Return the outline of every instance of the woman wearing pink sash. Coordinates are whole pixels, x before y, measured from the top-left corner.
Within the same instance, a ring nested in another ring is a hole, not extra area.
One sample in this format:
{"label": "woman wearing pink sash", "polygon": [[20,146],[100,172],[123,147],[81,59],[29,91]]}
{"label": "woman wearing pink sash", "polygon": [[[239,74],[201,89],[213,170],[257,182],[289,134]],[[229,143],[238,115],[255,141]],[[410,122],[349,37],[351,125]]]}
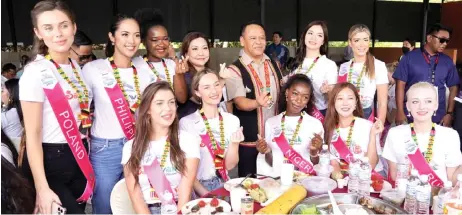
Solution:
{"label": "woman wearing pink sash", "polygon": [[180,129],[190,133],[202,136],[201,151],[201,159],[196,180],[194,186],[196,193],[202,196],[211,191],[223,186],[223,182],[226,182],[229,178],[227,171],[233,169],[237,164],[239,160],[238,151],[240,142],[244,139],[238,118],[232,114],[219,110],[218,104],[222,98],[222,85],[218,74],[210,69],[206,69],[196,73],[192,79],[191,90],[195,99],[201,103],[200,109],[190,115],[183,117],[180,121]]}
{"label": "woman wearing pink sash", "polygon": [[35,213],[50,214],[53,204],[58,204],[67,209],[67,213],[74,214],[83,214],[88,199],[92,193],[94,174],[87,154],[88,145],[82,128],[92,125],[88,120],[89,107],[92,97],[92,93],[81,76],[80,68],[76,61],[71,60],[69,51],[74,39],[74,35],[77,30],[73,14],[63,1],[39,1],[31,11],[32,23],[34,27],[34,51],[36,55],[35,59],[24,67],[24,72],[19,83],[19,91],[26,132],[26,147],[22,166],[25,176],[33,180],[36,192]]}
{"label": "woman wearing pink sash", "polygon": [[328,48],[328,41],[329,43],[327,24],[323,21],[313,21],[306,27],[300,38],[298,52],[296,56],[296,60],[292,66],[293,74],[303,74],[310,78],[313,84],[314,98],[314,103],[316,108],[323,116],[315,117],[324,121],[327,105],[327,94],[337,82],[337,66],[334,61],[327,58]]}
{"label": "woman wearing pink sash", "polygon": [[[397,171],[397,164],[412,164],[414,169],[418,170],[419,174],[431,175],[430,182],[433,186],[441,186],[446,181],[452,181],[455,185],[457,174],[456,169],[462,165],[462,158],[458,133],[455,130],[432,123],[432,117],[438,107],[437,93],[432,84],[425,82],[419,82],[410,87],[406,94],[407,98],[406,106],[414,122],[408,125],[401,125],[390,129],[385,144],[383,155],[388,161],[392,181],[396,179]],[[459,168],[459,173],[461,172],[462,168]]]}
{"label": "woman wearing pink sash", "polygon": [[[352,49],[354,56],[354,58],[349,61],[344,63],[340,66],[339,73],[338,82],[348,82],[353,84],[357,89],[359,93],[364,115],[363,118],[368,119],[373,122],[374,120],[374,111],[381,122],[385,122],[387,111],[388,80],[387,75],[387,69],[385,63],[373,57],[369,50],[369,46],[371,34],[367,26],[362,24],[358,24],[351,27],[348,34],[348,39],[349,45]],[[377,104],[374,104],[374,97],[377,92]]]}
{"label": "woman wearing pink sash", "polygon": [[95,97],[94,102],[95,106],[94,117],[94,123],[91,129],[91,148],[90,159],[95,169],[96,179],[95,193],[92,198],[92,208],[94,214],[111,214],[110,201],[110,195],[114,186],[122,177],[123,168],[120,162],[122,155],[122,149],[125,143],[134,137],[135,128],[134,125],[134,114],[140,104],[141,94],[146,86],[150,84],[150,71],[140,69],[134,66],[131,60],[136,53],[141,40],[139,27],[137,22],[134,18],[123,15],[118,15],[110,27],[108,41],[106,45],[106,59],[100,59],[87,63],[83,69],[83,74],[88,86],[94,93]]}
{"label": "woman wearing pink sash", "polygon": [[384,176],[387,174],[383,171],[383,166],[378,157],[381,154],[379,138],[379,134],[383,129],[383,124],[379,119],[374,123],[362,118],[363,111],[359,97],[358,92],[352,83],[337,83],[331,92],[329,99],[325,125],[325,139],[331,153],[331,164],[334,168],[332,175],[335,178],[339,177],[340,169],[348,169],[348,163],[353,160],[353,154],[362,157],[368,156],[371,167]]}
{"label": "woman wearing pink sash", "polygon": [[281,171],[281,166],[286,159],[293,164],[302,172],[313,174],[313,164],[317,164],[319,160],[318,154],[322,145],[322,137],[325,133],[321,122],[312,116],[308,115],[306,111],[311,109],[314,105],[313,86],[310,79],[305,75],[301,74],[297,74],[290,77],[282,90],[278,106],[278,110],[282,111],[280,114],[268,119],[265,124],[265,141],[257,145],[257,149],[260,153],[264,153],[266,162],[272,167],[272,171],[278,176]]}
{"label": "woman wearing pink sash", "polygon": [[[198,135],[194,135],[183,131],[179,131],[179,125],[176,113],[177,108],[174,94],[168,82],[163,81],[152,84],[148,86],[143,94],[139,110],[138,120],[136,122],[136,134],[134,139],[126,143],[123,149],[123,154],[121,162],[124,166],[124,174],[129,195],[135,212],[139,214],[160,214],[159,194],[172,191],[175,200],[177,200],[179,209],[189,201],[192,192],[200,157],[200,153],[199,146],[201,141]],[[152,170],[157,169],[157,174]]]}

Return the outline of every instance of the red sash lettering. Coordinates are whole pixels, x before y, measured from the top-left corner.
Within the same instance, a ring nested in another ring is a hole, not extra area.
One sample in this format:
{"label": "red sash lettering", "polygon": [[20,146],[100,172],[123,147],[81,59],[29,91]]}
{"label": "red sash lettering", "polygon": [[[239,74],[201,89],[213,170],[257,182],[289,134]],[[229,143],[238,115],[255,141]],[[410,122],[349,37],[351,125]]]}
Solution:
{"label": "red sash lettering", "polygon": [[171,193],[173,197],[175,193],[173,192],[172,188],[161,167],[160,164],[157,159],[154,159],[151,165],[144,165],[143,167],[146,174],[152,187],[154,188],[156,194],[162,202],[165,202],[164,195],[166,193]]}
{"label": "red sash lettering", "polygon": [[44,70],[42,74],[42,87],[56,117],[62,131],[77,163],[78,163],[80,169],[87,180],[87,184],[83,193],[77,200],[79,202],[86,202],[92,195],[95,182],[95,174],[84,146],[75,117],[62,88],[50,70]]}
{"label": "red sash lettering", "polygon": [[278,146],[286,158],[293,164],[301,171],[307,174],[314,174],[315,172],[311,163],[307,161],[298,153],[290,146],[286,138],[285,137],[283,131],[278,137],[274,138],[275,141]]}
{"label": "red sash lettering", "polygon": [[310,115],[317,119],[322,123],[324,123],[325,118],[324,117],[320,111],[315,107],[313,107],[312,112],[311,110]]}
{"label": "red sash lettering", "polygon": [[[204,143],[213,159],[216,162],[214,162],[216,170],[219,172],[222,178],[225,182],[229,180],[229,178],[227,174],[225,163],[225,160],[222,158],[217,158],[212,149],[212,146],[210,138],[208,134],[207,133],[204,135],[200,135],[202,140],[202,143]],[[220,149],[220,145],[218,144],[216,144],[218,149],[220,150],[224,150],[225,149]],[[216,163],[218,162],[221,163],[221,164]],[[218,161],[217,160],[217,159],[221,159]]]}
{"label": "red sash lettering", "polygon": [[112,88],[108,86],[105,86],[105,89],[109,97],[117,118],[122,129],[127,139],[130,140],[134,138],[135,132],[134,119],[128,104],[124,97],[120,88],[118,84],[114,84]]}
{"label": "red sash lettering", "polygon": [[408,154],[408,156],[414,167],[419,173],[421,175],[428,175],[429,180],[429,184],[435,187],[443,187],[444,182],[437,175],[426,161],[419,148],[418,147],[414,154]]}

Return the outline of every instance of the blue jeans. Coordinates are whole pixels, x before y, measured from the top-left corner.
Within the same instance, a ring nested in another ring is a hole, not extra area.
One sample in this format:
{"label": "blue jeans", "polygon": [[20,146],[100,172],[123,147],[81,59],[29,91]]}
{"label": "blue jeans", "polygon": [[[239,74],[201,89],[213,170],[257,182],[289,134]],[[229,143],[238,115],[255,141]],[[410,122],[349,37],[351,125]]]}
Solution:
{"label": "blue jeans", "polygon": [[121,164],[122,152],[124,144],[127,140],[126,138],[114,139],[105,139],[92,136],[91,138],[90,153],[90,160],[95,171],[96,183],[92,200],[92,214],[110,214],[112,213],[110,205],[110,197],[112,190],[115,185],[123,176],[123,167]]}
{"label": "blue jeans", "polygon": [[203,180],[199,180],[199,181],[209,192],[217,189],[224,186],[221,180],[216,176],[212,178],[211,179]]}

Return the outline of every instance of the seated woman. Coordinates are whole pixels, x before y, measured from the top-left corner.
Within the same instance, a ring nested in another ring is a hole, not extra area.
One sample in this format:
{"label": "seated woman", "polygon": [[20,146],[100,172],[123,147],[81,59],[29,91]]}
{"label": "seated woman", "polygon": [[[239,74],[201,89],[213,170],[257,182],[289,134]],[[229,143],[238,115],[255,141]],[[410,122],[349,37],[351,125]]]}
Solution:
{"label": "seated woman", "polygon": [[[313,86],[311,81],[305,74],[296,74],[291,76],[281,91],[281,98],[285,98],[279,100],[279,109],[282,113],[268,119],[265,124],[265,141],[260,141],[257,145],[257,150],[261,153],[265,154],[265,159],[268,164],[273,167],[273,172],[280,174],[281,167],[284,161],[287,160],[294,164],[299,170],[308,174],[314,172],[312,164],[317,164],[319,159],[318,154],[322,145],[322,137],[324,130],[321,122],[317,119],[307,114],[314,106]],[[293,162],[296,160],[303,160],[307,162]],[[299,154],[291,153],[292,150]]]}
{"label": "seated woman", "polygon": [[1,128],[10,139],[15,139],[21,137],[24,131],[23,122],[23,117],[22,110],[19,98],[19,79],[10,79],[4,83],[2,91],[2,102],[6,109],[1,113]]}
{"label": "seated woman", "polygon": [[379,161],[378,152],[381,152],[379,144],[379,133],[383,131],[383,123],[379,119],[373,124],[369,121],[363,118],[363,110],[358,92],[354,85],[347,82],[336,84],[330,95],[325,124],[325,139],[333,156],[331,156],[331,164],[334,168],[332,175],[333,178],[341,177],[340,166],[342,160],[342,167],[347,169],[347,165],[353,158],[353,154],[360,157],[367,156],[372,167],[377,172],[384,176],[387,174],[383,171],[383,164]]}
{"label": "seated woman", "polygon": [[195,99],[201,103],[201,108],[195,112],[187,116],[183,117],[180,121],[180,129],[190,133],[202,136],[201,153],[201,159],[196,181],[194,185],[194,189],[196,193],[202,196],[211,191],[223,186],[223,182],[225,182],[229,179],[227,171],[233,169],[237,164],[239,160],[238,150],[240,142],[244,139],[238,118],[232,114],[219,110],[218,106],[222,97],[222,85],[218,73],[207,68],[204,70],[196,73],[192,79],[191,90]]}
{"label": "seated woman", "polygon": [[432,116],[438,108],[437,93],[432,84],[425,82],[420,82],[411,86],[406,95],[407,101],[406,106],[413,118],[414,122],[408,125],[401,125],[390,129],[384,148],[383,157],[387,159],[392,180],[396,179],[398,163],[404,163],[410,161],[414,168],[418,170],[419,174],[432,175],[429,182],[433,187],[442,186],[444,182],[450,180],[455,184],[457,175],[456,170],[462,163],[462,157],[460,149],[460,142],[458,134],[455,130],[432,123]]}
{"label": "seated woman", "polygon": [[[199,146],[200,142],[200,138],[183,131],[179,132],[178,119],[176,115],[176,104],[173,91],[168,82],[162,81],[149,85],[145,90],[142,96],[140,105],[138,109],[139,113],[135,126],[137,131],[133,140],[128,141],[123,147],[122,162],[124,166],[124,174],[129,195],[134,209],[136,213],[149,214],[149,213],[160,214],[160,206],[159,202],[162,200],[168,200],[166,193],[170,193],[176,201],[178,199],[178,208],[180,208],[189,201],[193,188],[193,184],[195,179],[200,156]],[[171,186],[162,186],[167,183]]]}

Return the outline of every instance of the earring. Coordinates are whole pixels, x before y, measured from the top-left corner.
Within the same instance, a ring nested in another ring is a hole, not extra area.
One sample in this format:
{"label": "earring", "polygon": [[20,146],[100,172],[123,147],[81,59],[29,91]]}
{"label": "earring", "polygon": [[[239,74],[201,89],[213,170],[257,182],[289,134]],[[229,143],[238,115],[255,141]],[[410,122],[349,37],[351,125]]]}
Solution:
{"label": "earring", "polygon": [[406,115],[409,119],[411,116],[410,112],[409,111],[408,114]]}
{"label": "earring", "polygon": [[436,112],[435,110],[433,116],[436,116]]}
{"label": "earring", "polygon": [[115,43],[113,42],[111,42],[114,47]]}

